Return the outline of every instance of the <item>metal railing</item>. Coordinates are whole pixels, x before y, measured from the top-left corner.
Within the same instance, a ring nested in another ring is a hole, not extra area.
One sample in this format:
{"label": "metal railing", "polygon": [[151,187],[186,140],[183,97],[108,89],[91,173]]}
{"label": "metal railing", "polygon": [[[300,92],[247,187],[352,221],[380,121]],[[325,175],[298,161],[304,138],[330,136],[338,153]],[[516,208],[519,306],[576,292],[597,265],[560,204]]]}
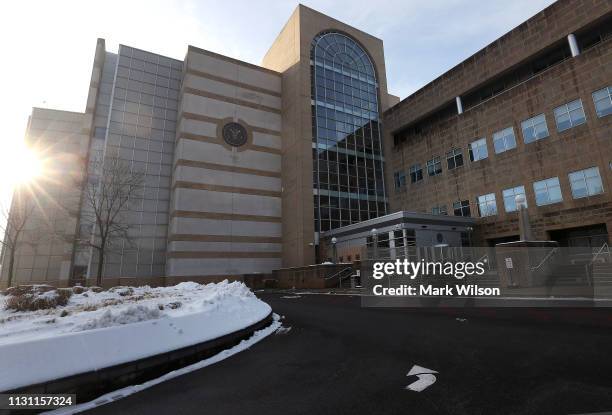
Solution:
{"label": "metal railing", "polygon": [[353,270],[352,266],[350,267],[344,268],[341,270],[329,276],[324,278],[326,280],[332,280],[336,278],[338,279],[338,284],[339,288],[341,288],[343,280],[353,275]]}
{"label": "metal railing", "polygon": [[594,253],[592,258],[590,262],[585,265],[585,269],[587,278],[587,282],[589,286],[593,286],[594,282],[594,270],[593,272],[594,264],[599,256],[605,252],[608,258],[608,262],[611,258],[610,250],[607,242],[604,242],[602,246]]}
{"label": "metal railing", "polygon": [[609,247],[606,241],[597,251],[593,256],[593,257],[590,263],[591,265],[595,262],[599,255],[603,254],[604,253],[604,251],[607,256],[609,262],[611,259],[611,255]]}
{"label": "metal railing", "polygon": [[556,248],[552,248],[550,252],[543,258],[539,264],[534,267],[530,267],[531,271],[534,271],[540,269],[552,256],[552,255],[558,251],[558,247],[554,247]]}
{"label": "metal railing", "polygon": [[488,270],[491,271],[491,267],[490,263],[489,254],[485,254],[481,256],[476,262],[480,263],[482,262],[486,263]]}

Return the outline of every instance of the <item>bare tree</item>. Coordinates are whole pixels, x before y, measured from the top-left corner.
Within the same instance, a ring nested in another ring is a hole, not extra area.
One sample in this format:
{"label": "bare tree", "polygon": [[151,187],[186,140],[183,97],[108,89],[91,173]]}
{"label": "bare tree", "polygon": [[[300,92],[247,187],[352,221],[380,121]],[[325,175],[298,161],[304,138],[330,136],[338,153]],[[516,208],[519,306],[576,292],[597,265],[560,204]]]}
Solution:
{"label": "bare tree", "polygon": [[90,176],[84,186],[83,195],[83,209],[80,220],[82,225],[91,230],[90,237],[80,240],[81,244],[93,248],[98,254],[98,260],[96,274],[96,284],[101,286],[104,261],[108,252],[117,241],[129,241],[128,231],[131,225],[125,216],[128,210],[128,202],[141,188],[143,184],[143,174],[132,171],[129,164],[115,156],[107,156],[100,160],[94,160],[90,167]]}
{"label": "bare tree", "polygon": [[32,199],[32,196],[22,189],[15,190],[10,208],[3,207],[0,212],[0,233],[4,235],[0,241],[2,245],[3,267],[7,266],[6,261],[6,255],[8,255],[7,287],[10,287],[13,281],[13,277],[16,253],[19,246],[30,243],[23,238],[26,227],[33,217],[35,212],[36,206]]}

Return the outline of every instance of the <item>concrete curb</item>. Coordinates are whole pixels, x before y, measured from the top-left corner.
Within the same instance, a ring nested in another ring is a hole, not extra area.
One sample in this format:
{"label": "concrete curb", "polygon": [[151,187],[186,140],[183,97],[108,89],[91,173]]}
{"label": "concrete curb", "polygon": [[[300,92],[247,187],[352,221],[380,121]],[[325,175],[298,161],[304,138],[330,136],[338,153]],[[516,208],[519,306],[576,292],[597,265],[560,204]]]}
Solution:
{"label": "concrete curb", "polygon": [[[159,377],[164,374],[192,364],[210,357],[224,350],[232,347],[252,336],[254,332],[267,326],[273,322],[272,311],[265,318],[243,329],[220,337],[190,346],[126,363],[109,367],[95,371],[88,372],[3,392],[7,394],[21,393],[36,394],[47,394],[60,393],[77,395],[77,403],[88,402],[102,395],[127,386],[142,383]],[[33,413],[30,409],[29,413]]]}

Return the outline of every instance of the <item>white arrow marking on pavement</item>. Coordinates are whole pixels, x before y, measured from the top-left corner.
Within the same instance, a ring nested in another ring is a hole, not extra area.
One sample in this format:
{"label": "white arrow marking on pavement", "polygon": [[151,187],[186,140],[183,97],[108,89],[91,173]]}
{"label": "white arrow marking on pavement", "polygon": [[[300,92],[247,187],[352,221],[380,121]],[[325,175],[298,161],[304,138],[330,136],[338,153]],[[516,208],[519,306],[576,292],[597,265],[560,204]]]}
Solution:
{"label": "white arrow marking on pavement", "polygon": [[419,366],[415,364],[411,369],[406,376],[417,376],[418,380],[405,387],[406,389],[418,392],[422,391],[433,384],[436,380],[436,376],[434,374],[438,373],[437,371]]}

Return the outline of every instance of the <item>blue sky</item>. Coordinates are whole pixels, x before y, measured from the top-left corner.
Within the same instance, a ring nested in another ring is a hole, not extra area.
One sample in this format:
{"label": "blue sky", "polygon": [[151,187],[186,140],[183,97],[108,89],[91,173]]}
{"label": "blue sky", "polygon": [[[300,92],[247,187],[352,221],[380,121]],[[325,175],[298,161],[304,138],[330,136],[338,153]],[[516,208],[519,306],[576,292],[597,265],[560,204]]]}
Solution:
{"label": "blue sky", "polygon": [[[298,3],[290,0],[228,1],[108,0],[93,2],[82,0],[21,0],[8,3],[3,8],[3,23],[0,27],[0,45],[6,64],[0,66],[0,73],[5,81],[0,108],[4,135],[0,141],[0,176],[7,173],[2,170],[3,158],[10,157],[14,144],[22,140],[31,106],[38,106],[77,111],[84,111],[96,38],[106,38],[108,49],[116,51],[119,43],[182,59],[189,44],[259,65],[266,51]],[[304,4],[378,37],[384,41],[389,92],[404,98],[550,4],[553,0],[433,0],[427,1],[405,0],[303,0]],[[0,180],[0,198],[5,191]]]}

